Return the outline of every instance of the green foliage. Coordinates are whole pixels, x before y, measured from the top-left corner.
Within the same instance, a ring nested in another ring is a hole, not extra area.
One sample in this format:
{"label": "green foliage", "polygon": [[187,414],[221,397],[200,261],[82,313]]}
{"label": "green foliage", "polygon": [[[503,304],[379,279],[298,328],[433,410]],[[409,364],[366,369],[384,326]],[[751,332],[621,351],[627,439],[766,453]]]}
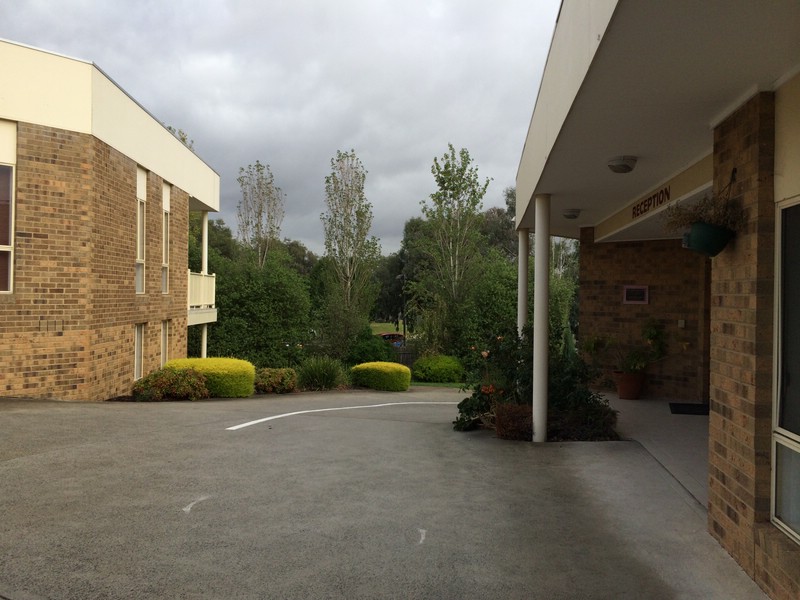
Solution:
{"label": "green foliage", "polygon": [[437,188],[428,201],[422,201],[422,212],[427,222],[419,228],[425,234],[414,236],[412,251],[423,258],[422,266],[418,267],[417,280],[408,283],[412,297],[411,306],[422,323],[430,350],[451,352],[466,339],[473,337],[472,321],[464,318],[474,306],[469,300],[469,292],[480,280],[479,260],[481,243],[482,201],[489,183],[488,179],[482,182],[467,149],[461,149],[458,154],[450,143],[447,154],[435,159],[431,169]]}
{"label": "green foliage", "polygon": [[255,377],[255,392],[259,394],[264,394],[273,393],[280,394],[293,392],[297,388],[298,378],[297,372],[291,368],[262,368],[257,370]]}
{"label": "green foliage", "polygon": [[411,379],[411,372],[409,368],[401,364],[389,362],[370,362],[354,366],[350,371],[353,384],[355,385],[383,391],[404,391],[409,388]]}
{"label": "green foliage", "polygon": [[341,388],[347,385],[347,376],[343,364],[337,359],[326,356],[314,356],[306,359],[301,363],[297,371],[299,388],[306,390],[324,390]]}
{"label": "green foliage", "polygon": [[464,371],[462,364],[456,357],[444,355],[427,355],[421,357],[415,361],[412,368],[412,372],[415,380],[426,382],[435,382],[446,383],[463,381]]}
{"label": "green foliage", "polygon": [[254,391],[255,367],[247,361],[231,358],[187,358],[185,359],[174,359],[166,362],[165,369],[181,370],[192,369],[204,375],[206,379],[206,386],[211,397],[220,398],[248,397],[253,395]]}
{"label": "green foliage", "polygon": [[253,250],[259,267],[263,267],[270,245],[280,238],[280,229],[284,216],[284,195],[281,189],[275,185],[274,177],[269,166],[261,163],[257,160],[255,164],[251,164],[244,168],[240,168],[237,180],[240,185],[242,196],[237,208],[239,238],[247,246]]}
{"label": "green foliage", "polygon": [[369,362],[380,361],[387,361],[393,358],[394,354],[390,346],[381,338],[373,334],[371,328],[368,326],[362,329],[355,341],[349,350],[347,357],[347,363],[352,365]]}
{"label": "green foliage", "polygon": [[234,262],[218,255],[211,255],[211,266],[216,275],[216,295],[219,321],[209,327],[208,352],[215,355],[232,356],[250,361],[258,366],[295,366],[303,356],[303,346],[308,338],[310,326],[310,299],[306,281],[290,266],[288,256],[275,247],[266,257],[263,269],[250,260]]}
{"label": "green foliage", "polygon": [[206,386],[206,377],[198,371],[193,369],[177,370],[165,368],[153,372],[135,382],[132,393],[134,400],[139,401],[186,400],[192,401],[209,397],[209,392]]}
{"label": "green foliage", "polygon": [[[459,414],[453,426],[457,430],[466,430],[489,424],[496,425],[495,408],[502,403],[525,405],[529,411],[532,398],[532,363],[531,330],[528,326],[520,339],[512,331],[488,341],[473,363],[472,379],[477,381],[470,396],[458,404]],[[548,392],[548,440],[604,440],[619,439],[615,431],[616,413],[602,396],[591,391],[587,386],[595,373],[575,352],[550,353]]]}
{"label": "green foliage", "polygon": [[[371,204],[365,196],[364,187],[367,172],[353,150],[347,152],[337,151],[336,157],[331,160],[331,173],[325,179],[325,199],[327,210],[321,216],[325,238],[326,257],[328,261],[327,276],[321,279],[323,289],[321,318],[317,323],[328,341],[329,351],[340,357],[346,357],[350,347],[363,326],[368,324],[370,311],[378,292],[378,286],[373,277],[380,255],[380,246],[377,238],[369,235],[373,217]],[[337,340],[338,347],[331,344],[329,340]]]}

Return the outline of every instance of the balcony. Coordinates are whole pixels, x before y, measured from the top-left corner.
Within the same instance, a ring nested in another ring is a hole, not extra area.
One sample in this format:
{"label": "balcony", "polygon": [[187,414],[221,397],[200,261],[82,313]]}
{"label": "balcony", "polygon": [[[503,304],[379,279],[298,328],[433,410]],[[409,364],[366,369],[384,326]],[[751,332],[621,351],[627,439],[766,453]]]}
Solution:
{"label": "balcony", "polygon": [[217,310],[215,306],[215,274],[194,273],[189,270],[188,277],[189,281],[188,288],[188,325],[195,325],[207,323],[216,322],[217,318]]}

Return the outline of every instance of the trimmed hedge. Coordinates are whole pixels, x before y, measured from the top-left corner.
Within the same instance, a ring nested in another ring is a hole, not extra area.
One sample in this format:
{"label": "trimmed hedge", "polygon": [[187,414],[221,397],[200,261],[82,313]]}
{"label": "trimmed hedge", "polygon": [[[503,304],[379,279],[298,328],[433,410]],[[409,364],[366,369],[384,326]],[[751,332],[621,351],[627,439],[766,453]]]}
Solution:
{"label": "trimmed hedge", "polygon": [[201,373],[193,369],[178,370],[168,369],[161,369],[151,373],[135,382],[132,391],[132,396],[135,401],[148,402],[154,402],[166,400],[187,400],[192,401],[210,397],[206,384],[206,377]]}
{"label": "trimmed hedge", "polygon": [[295,370],[291,368],[263,368],[256,371],[255,384],[255,391],[259,394],[275,393],[279,394],[293,392],[297,388],[298,376]]}
{"label": "trimmed hedge", "polygon": [[206,376],[206,386],[211,397],[222,398],[248,397],[254,395],[255,367],[248,361],[231,358],[187,358],[170,360],[165,365],[165,369],[181,370],[192,369],[201,373]]}
{"label": "trimmed hedge", "polygon": [[377,390],[388,391],[404,391],[409,388],[411,379],[411,372],[409,368],[401,364],[388,362],[369,362],[354,366],[351,370],[351,377],[354,385],[366,387]]}
{"label": "trimmed hedge", "polygon": [[459,382],[463,381],[464,371],[462,364],[456,357],[444,355],[430,355],[421,357],[414,362],[412,369],[415,380],[424,382],[447,383]]}

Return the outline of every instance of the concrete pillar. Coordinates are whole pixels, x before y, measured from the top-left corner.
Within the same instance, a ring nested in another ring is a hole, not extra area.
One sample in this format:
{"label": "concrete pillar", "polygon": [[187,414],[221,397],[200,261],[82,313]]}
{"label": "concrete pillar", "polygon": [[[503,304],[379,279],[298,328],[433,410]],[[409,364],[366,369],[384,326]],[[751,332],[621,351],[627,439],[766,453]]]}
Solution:
{"label": "concrete pillar", "polygon": [[550,226],[550,194],[535,195],[535,239],[534,258],[535,264],[534,287],[533,348],[533,442],[546,442],[547,436],[548,370],[548,350],[549,330],[548,317],[549,295]]}
{"label": "concrete pillar", "polygon": [[201,358],[207,358],[207,340],[208,324],[201,324]]}
{"label": "concrete pillar", "polygon": [[519,229],[518,232],[518,287],[517,310],[517,324],[518,332],[521,336],[524,327],[527,323],[528,305],[528,267],[529,245],[529,229]]}

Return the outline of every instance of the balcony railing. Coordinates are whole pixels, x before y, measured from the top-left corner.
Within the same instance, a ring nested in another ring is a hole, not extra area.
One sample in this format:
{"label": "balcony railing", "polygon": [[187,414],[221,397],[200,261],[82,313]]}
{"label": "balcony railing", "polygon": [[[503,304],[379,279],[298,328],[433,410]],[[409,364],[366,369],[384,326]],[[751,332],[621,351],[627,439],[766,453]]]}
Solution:
{"label": "balcony railing", "polygon": [[194,273],[189,270],[189,282],[188,305],[188,309],[208,309],[215,308],[215,274]]}

